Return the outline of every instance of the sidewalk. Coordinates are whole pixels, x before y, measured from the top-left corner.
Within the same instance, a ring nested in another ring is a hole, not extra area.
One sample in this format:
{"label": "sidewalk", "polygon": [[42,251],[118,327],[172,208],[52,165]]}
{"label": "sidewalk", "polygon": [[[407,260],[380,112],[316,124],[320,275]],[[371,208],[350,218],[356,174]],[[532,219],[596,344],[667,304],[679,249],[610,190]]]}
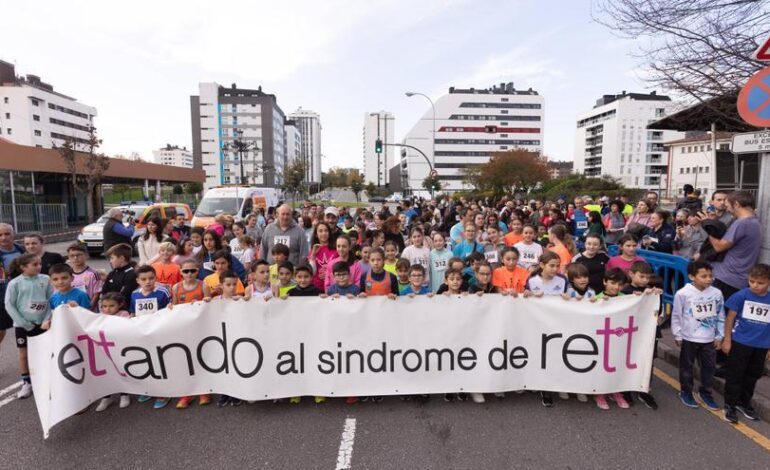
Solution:
{"label": "sidewalk", "polygon": [[[75,227],[68,227],[68,228],[49,233],[43,233],[46,243],[56,243],[68,241],[76,241],[77,237],[83,227],[77,226]],[[15,237],[15,241],[20,242],[23,240],[25,233],[18,233]]]}
{"label": "sidewalk", "polygon": [[[770,422],[770,362],[766,362],[765,367],[765,374],[757,383],[752,404],[765,422]],[[670,328],[663,329],[663,338],[658,342],[657,353],[657,359],[662,360],[678,368],[678,364],[680,351],[674,341]],[[724,379],[716,377],[714,387],[717,392],[724,395]],[[699,380],[699,370],[696,362],[695,371],[695,377]]]}

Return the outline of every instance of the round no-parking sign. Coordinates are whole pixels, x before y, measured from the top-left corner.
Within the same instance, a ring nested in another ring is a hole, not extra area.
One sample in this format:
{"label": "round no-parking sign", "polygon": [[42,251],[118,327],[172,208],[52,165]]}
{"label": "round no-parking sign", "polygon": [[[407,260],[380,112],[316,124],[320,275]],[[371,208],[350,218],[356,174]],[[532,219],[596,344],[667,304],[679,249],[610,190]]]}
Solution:
{"label": "round no-parking sign", "polygon": [[770,67],[767,67],[754,74],[747,82],[740,92],[738,98],[737,107],[740,117],[747,123],[757,127],[770,127]]}

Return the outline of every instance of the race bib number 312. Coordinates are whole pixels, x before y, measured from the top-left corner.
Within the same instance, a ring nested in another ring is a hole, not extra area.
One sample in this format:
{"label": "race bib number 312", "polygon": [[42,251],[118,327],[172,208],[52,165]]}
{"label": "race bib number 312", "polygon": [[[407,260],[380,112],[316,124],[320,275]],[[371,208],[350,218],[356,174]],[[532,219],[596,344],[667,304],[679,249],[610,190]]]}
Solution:
{"label": "race bib number 312", "polygon": [[762,323],[770,323],[770,305],[751,301],[745,301],[742,312],[742,317],[747,320],[750,320]]}

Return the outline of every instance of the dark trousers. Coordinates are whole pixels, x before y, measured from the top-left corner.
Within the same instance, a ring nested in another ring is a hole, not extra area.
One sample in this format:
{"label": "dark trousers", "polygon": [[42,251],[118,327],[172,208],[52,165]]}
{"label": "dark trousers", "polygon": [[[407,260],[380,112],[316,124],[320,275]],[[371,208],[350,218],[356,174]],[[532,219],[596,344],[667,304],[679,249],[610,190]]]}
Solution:
{"label": "dark trousers", "polygon": [[[715,279],[712,285],[716,288],[722,293],[724,301],[726,301],[734,294],[740,290],[739,288],[736,288],[718,279]],[[724,366],[727,360],[727,356],[720,350],[717,353],[717,363],[720,367]],[[725,312],[725,316],[728,314]]]}
{"label": "dark trousers", "polygon": [[693,389],[693,365],[697,358],[700,368],[701,384],[700,393],[709,394],[710,396],[713,383],[716,360],[716,351],[712,342],[706,343],[699,343],[682,340],[679,362],[679,375],[681,390],[687,393],[692,393]]}
{"label": "dark trousers", "polygon": [[739,405],[750,406],[756,383],[763,373],[766,355],[769,350],[749,346],[736,342],[732,342],[731,350],[726,362],[725,404],[732,406]]}

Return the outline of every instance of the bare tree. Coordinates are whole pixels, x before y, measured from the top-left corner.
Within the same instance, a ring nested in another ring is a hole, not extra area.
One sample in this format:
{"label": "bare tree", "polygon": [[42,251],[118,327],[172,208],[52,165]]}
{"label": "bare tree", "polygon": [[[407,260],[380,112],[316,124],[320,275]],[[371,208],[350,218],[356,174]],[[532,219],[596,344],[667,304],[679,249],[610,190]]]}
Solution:
{"label": "bare tree", "polygon": [[644,41],[636,54],[647,71],[647,82],[674,94],[691,104],[722,96],[735,94],[750,76],[765,65],[751,56],[759,46],[758,40],[764,40],[770,31],[770,14],[767,1],[759,0],[600,0],[594,19],[621,37]]}
{"label": "bare tree", "polygon": [[85,193],[88,222],[94,220],[94,203],[95,189],[101,182],[103,176],[110,166],[110,159],[97,151],[102,142],[97,136],[95,127],[90,126],[88,140],[79,144],[73,137],[65,137],[64,141],[61,146],[53,145],[64,161],[71,178],[73,191],[80,193]]}

